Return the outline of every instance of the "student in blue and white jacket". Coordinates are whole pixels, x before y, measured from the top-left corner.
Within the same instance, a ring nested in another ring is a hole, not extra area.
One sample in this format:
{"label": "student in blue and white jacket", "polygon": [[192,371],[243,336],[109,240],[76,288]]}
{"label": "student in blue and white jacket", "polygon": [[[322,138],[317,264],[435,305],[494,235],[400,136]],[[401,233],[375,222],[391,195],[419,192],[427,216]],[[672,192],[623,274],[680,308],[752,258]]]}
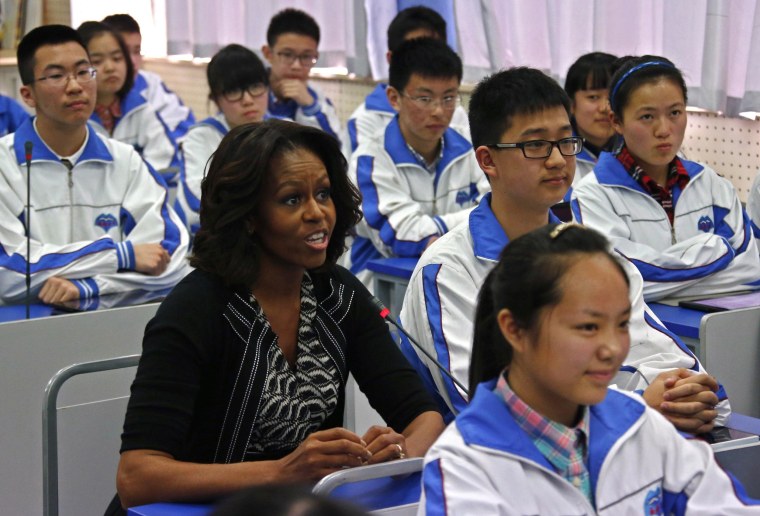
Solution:
{"label": "student in blue and white jacket", "polygon": [[746,209],[751,222],[753,233],[756,239],[760,238],[760,173],[758,173],[755,178],[751,187],[747,202]]}
{"label": "student in blue and white jacket", "polygon": [[645,299],[654,300],[669,296],[709,295],[760,288],[760,254],[751,227],[734,187],[708,166],[677,157],[686,129],[686,87],[680,71],[667,59],[655,55],[628,59],[613,76],[610,100],[614,128],[624,138],[624,145],[617,154],[603,153],[594,171],[575,188],[572,203],[573,215],[576,220],[597,229],[609,237],[614,247],[640,270],[645,281],[644,291]]}
{"label": "student in blue and white jacket", "polygon": [[419,515],[479,514],[500,515],[530,514],[551,515],[686,514],[760,514],[760,502],[746,497],[743,488],[718,465],[707,442],[687,440],[655,410],[646,406],[638,396],[607,388],[628,354],[630,305],[628,277],[601,234],[577,224],[545,225],[510,242],[479,294],[470,381],[474,399],[436,441],[425,456]]}
{"label": "student in blue and white jacket", "polygon": [[268,85],[267,72],[261,60],[249,49],[237,44],[232,44],[224,47],[213,56],[207,67],[207,78],[210,91],[209,97],[219,109],[219,114],[208,118],[193,126],[181,143],[182,158],[182,167],[175,207],[192,235],[196,233],[200,226],[199,212],[200,208],[201,184],[213,153],[229,130],[241,124],[261,121],[266,118]]}
{"label": "student in blue and white jacket", "polygon": [[85,22],[77,29],[86,45],[97,73],[98,92],[95,111],[91,118],[91,124],[100,133],[133,146],[144,159],[172,185],[179,170],[179,157],[176,144],[167,125],[160,116],[148,103],[141,93],[133,89],[134,73],[126,44],[117,32],[101,22]]}
{"label": "student in blue and white jacket", "polygon": [[[347,123],[347,133],[342,139],[344,155],[349,159],[360,143],[367,141],[383,130],[394,117],[396,112],[388,99],[386,91],[388,84],[379,83],[351,115]],[[424,6],[414,6],[399,11],[387,28],[387,52],[386,57],[389,63],[393,52],[405,41],[423,36],[446,41],[446,22],[436,11]],[[450,126],[464,136],[469,138],[469,127],[465,110],[462,106],[456,106]]]}
{"label": "student in blue and white jacket", "polygon": [[[189,237],[169,205],[163,183],[130,146],[99,135],[86,124],[94,107],[96,92],[95,73],[81,38],[72,28],[60,25],[38,27],[27,34],[18,46],[18,65],[22,82],[21,95],[37,116],[0,141],[0,293],[5,301],[16,301],[24,298],[27,260],[26,225],[30,222],[30,250],[31,293],[45,302],[52,303],[134,289],[163,290],[176,284],[189,270],[185,258]],[[25,142],[31,142],[31,216],[26,211],[27,177]]]}
{"label": "student in blue and white jacket", "polygon": [[388,98],[398,113],[382,133],[359,147],[352,157],[349,172],[362,193],[364,218],[357,227],[350,255],[352,271],[371,289],[372,277],[366,267],[368,259],[395,256],[419,256],[430,243],[467,219],[469,211],[489,188],[487,180],[478,167],[469,140],[448,126],[457,103],[462,67],[459,57],[443,42],[429,38],[419,38],[403,43],[391,58]]}
{"label": "student in blue and white jacket", "polygon": [[321,129],[339,140],[342,131],[340,121],[331,100],[315,88],[309,85],[308,79],[311,68],[316,64],[319,55],[317,49],[320,38],[320,30],[315,20],[306,13],[298,9],[288,8],[279,12],[272,17],[267,32],[267,44],[262,47],[262,53],[271,66],[269,73],[269,115],[274,118],[291,120],[301,124]]}
{"label": "student in blue and white jacket", "polygon": [[121,13],[107,16],[101,21],[119,32],[127,47],[129,56],[133,66],[135,79],[132,88],[147,100],[148,104],[156,111],[168,127],[172,138],[176,143],[183,136],[196,121],[192,110],[186,106],[175,92],[169,89],[158,74],[142,69],[143,60],[142,53],[142,40],[140,27],[136,20],[128,14]]}
{"label": "student in blue and white jacket", "polygon": [[[419,260],[408,285],[400,318],[406,330],[462,384],[468,383],[477,294],[505,246],[523,234],[558,220],[549,211],[565,194],[573,180],[575,157],[582,147],[573,133],[569,118],[570,99],[558,84],[539,70],[527,68],[513,68],[493,75],[479,83],[472,95],[469,110],[472,138],[478,163],[489,179],[492,190],[469,215],[469,223],[458,226],[431,245]],[[629,353],[613,381],[617,388],[639,392],[646,403],[660,411],[681,431],[706,432],[715,424],[725,424],[730,408],[724,390],[713,388],[714,382],[704,371],[696,358],[678,338],[666,330],[643,301],[641,276],[633,265],[621,259],[629,278],[631,311],[629,326],[632,340]],[[421,352],[404,340],[402,350],[418,371],[449,421],[467,406],[471,398]],[[717,409],[694,405],[674,387],[681,379],[696,391],[708,391]],[[524,149],[509,147],[517,141]]]}

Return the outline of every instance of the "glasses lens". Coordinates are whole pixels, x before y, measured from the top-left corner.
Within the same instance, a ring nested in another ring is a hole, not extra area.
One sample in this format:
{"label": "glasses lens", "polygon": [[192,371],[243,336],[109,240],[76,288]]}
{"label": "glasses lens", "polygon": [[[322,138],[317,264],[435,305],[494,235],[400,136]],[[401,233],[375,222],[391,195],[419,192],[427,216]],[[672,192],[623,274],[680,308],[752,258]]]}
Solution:
{"label": "glasses lens", "polygon": [[524,155],[528,158],[544,158],[550,155],[552,147],[552,143],[545,140],[536,140],[534,141],[529,141],[524,143],[523,148]]}
{"label": "glasses lens", "polygon": [[574,137],[570,138],[563,139],[558,142],[560,152],[566,156],[570,156],[578,154],[582,148],[582,140],[579,138]]}
{"label": "glasses lens", "polygon": [[315,56],[311,55],[302,55],[298,57],[298,58],[302,66],[309,67],[313,66],[317,62],[317,58]]}
{"label": "glasses lens", "polygon": [[234,91],[229,91],[222,94],[225,100],[229,102],[237,102],[241,100],[243,95],[243,91],[241,90],[232,90]]}

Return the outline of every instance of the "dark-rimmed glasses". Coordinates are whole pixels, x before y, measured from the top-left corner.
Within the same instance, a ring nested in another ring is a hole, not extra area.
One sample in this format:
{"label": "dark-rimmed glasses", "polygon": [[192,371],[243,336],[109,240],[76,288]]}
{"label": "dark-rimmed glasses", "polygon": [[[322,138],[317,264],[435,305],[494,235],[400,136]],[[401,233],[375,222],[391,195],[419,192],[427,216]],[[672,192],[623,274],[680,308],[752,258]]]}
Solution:
{"label": "dark-rimmed glasses", "polygon": [[532,140],[524,142],[514,143],[499,143],[486,145],[487,147],[501,149],[518,148],[522,150],[524,157],[531,159],[544,159],[550,156],[555,145],[563,156],[574,156],[580,153],[583,149],[583,145],[584,141],[582,137],[572,136],[555,141],[543,140]]}
{"label": "dark-rimmed glasses", "polygon": [[234,103],[241,101],[245,92],[246,92],[254,99],[258,98],[267,93],[268,89],[266,86],[260,84],[253,86],[243,89],[230,91],[222,93],[222,97],[229,102]]}

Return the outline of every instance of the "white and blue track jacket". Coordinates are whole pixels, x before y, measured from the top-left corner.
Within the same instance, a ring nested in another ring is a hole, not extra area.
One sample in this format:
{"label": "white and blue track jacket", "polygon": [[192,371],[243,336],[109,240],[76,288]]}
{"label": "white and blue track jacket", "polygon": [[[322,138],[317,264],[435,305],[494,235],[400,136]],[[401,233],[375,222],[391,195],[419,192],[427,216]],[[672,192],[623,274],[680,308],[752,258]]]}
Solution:
{"label": "white and blue track jacket", "polygon": [[684,515],[703,516],[760,514],[760,502],[748,498],[741,486],[718,465],[708,444],[682,437],[666,419],[634,395],[610,389],[604,401],[588,408],[590,415],[587,467],[596,507],[592,507],[580,490],[558,474],[514,419],[501,396],[494,391],[496,381],[479,384],[473,401],[442,434],[425,456],[419,515],[539,515],[543,516],[576,515]]}
{"label": "white and blue track jacket", "polygon": [[[89,127],[85,148],[70,172],[39,137],[30,120],[14,133],[0,139],[0,295],[4,300],[17,301],[25,295],[27,240],[25,235],[27,180],[24,145],[27,140],[33,143],[31,170],[31,241],[30,257],[32,292],[37,292],[48,278],[55,276],[74,280],[82,298],[135,289],[159,290],[175,285],[190,270],[185,259],[189,238],[178,217],[168,204],[166,191],[161,180],[129,145],[100,136]],[[172,256],[165,272],[158,277],[134,272],[135,262],[133,244],[160,243]]]}
{"label": "white and blue track jacket", "polygon": [[294,121],[300,124],[323,130],[334,137],[339,141],[342,132],[340,120],[331,100],[315,88],[308,86],[308,91],[315,100],[310,106],[300,106],[296,101],[289,99],[279,101],[270,87],[269,94],[267,117],[271,118],[284,119]]}
{"label": "white and blue track jacket", "polygon": [[159,75],[145,70],[140,70],[135,78],[135,82],[132,89],[137,91],[147,100],[149,105],[157,112],[168,127],[172,138],[175,143],[184,135],[195,122],[195,118],[191,109],[183,103],[179,96],[166,86]]}
{"label": "white and blue track jacket", "polygon": [[746,207],[748,216],[750,217],[753,233],[756,239],[760,239],[760,173],[758,173],[754,180],[749,193]]}
{"label": "white and blue track jacket", "polygon": [[179,170],[179,155],[176,143],[172,136],[172,132],[160,115],[151,107],[141,93],[133,88],[121,101],[121,107],[122,117],[115,122],[112,135],[108,134],[96,112],[91,115],[90,122],[97,131],[104,136],[112,138],[132,146],[142,157],[149,164],[162,175],[168,184],[172,184]]}
{"label": "white and blue track jacket", "polygon": [[[432,244],[421,257],[412,275],[406,291],[400,318],[405,329],[464,385],[468,384],[477,297],[487,275],[497,263],[502,250],[508,243],[508,239],[490,207],[490,194],[469,215],[469,223],[459,226]],[[630,346],[628,356],[613,382],[618,388],[631,391],[642,391],[661,373],[678,368],[704,372],[698,360],[678,337],[668,331],[644,303],[642,295],[643,280],[634,266],[620,259],[629,277],[632,308],[629,324]],[[445,419],[449,420],[464,409],[470,399],[434,364],[402,338],[402,351],[419,372],[425,384],[439,404]],[[718,406],[718,424],[724,424],[731,410],[722,387],[717,394],[722,401]],[[550,212],[548,222],[559,222]]]}
{"label": "white and blue track jacket", "polygon": [[219,113],[215,117],[210,117],[191,127],[181,143],[182,162],[179,185],[177,191],[175,209],[192,236],[197,232],[200,226],[199,209],[200,211],[201,182],[204,177],[211,157],[230,128],[223,114]]}
{"label": "white and blue track jacket", "polygon": [[477,164],[471,143],[450,127],[444,134],[443,156],[433,173],[429,172],[410,151],[403,137],[396,117],[388,125],[385,131],[358,148],[351,161],[349,174],[362,193],[363,220],[358,224],[350,255],[352,272],[368,284],[370,276],[364,267],[369,259],[394,256],[420,257],[431,237],[443,235],[452,228],[467,220],[467,213],[490,188],[485,175]]}
{"label": "white and blue track jacket", "polygon": [[[381,83],[368,95],[363,103],[357,107],[348,120],[345,134],[342,140],[344,154],[348,160],[359,145],[372,138],[383,130],[396,114],[387,97],[386,90],[389,85]],[[459,106],[454,112],[450,126],[466,138],[470,139],[469,123],[467,115],[463,107]]]}
{"label": "white and blue track jacket", "polygon": [[593,175],[589,175],[573,190],[572,209],[575,220],[598,230],[608,238],[616,250],[639,269],[645,281],[644,290],[645,300],[655,300],[670,296],[708,295],[760,288],[760,257],[749,221],[732,184],[705,165],[685,160],[681,160],[691,179],[682,192],[677,186],[673,190],[674,220],[671,224],[664,209],[629,175],[614,155],[604,152],[601,156]]}

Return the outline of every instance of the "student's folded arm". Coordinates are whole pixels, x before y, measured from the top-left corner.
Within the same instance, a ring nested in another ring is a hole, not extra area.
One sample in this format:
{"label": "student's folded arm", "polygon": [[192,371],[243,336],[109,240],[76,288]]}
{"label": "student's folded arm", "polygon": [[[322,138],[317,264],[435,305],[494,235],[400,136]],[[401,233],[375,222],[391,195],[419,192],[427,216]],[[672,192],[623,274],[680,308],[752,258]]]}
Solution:
{"label": "student's folded arm", "polygon": [[424,213],[418,201],[412,198],[409,187],[400,175],[391,159],[383,152],[373,155],[363,154],[361,147],[352,160],[351,172],[363,196],[362,207],[366,223],[379,234],[380,239],[398,256],[420,256],[425,249],[430,237],[442,235],[447,230],[439,219]]}
{"label": "student's folded arm", "polygon": [[312,88],[307,86],[309,92],[315,101],[309,106],[299,106],[296,112],[295,121],[299,123],[320,129],[333,136],[336,140],[340,141],[340,136],[343,132],[337,112],[331,100],[318,91]]}

